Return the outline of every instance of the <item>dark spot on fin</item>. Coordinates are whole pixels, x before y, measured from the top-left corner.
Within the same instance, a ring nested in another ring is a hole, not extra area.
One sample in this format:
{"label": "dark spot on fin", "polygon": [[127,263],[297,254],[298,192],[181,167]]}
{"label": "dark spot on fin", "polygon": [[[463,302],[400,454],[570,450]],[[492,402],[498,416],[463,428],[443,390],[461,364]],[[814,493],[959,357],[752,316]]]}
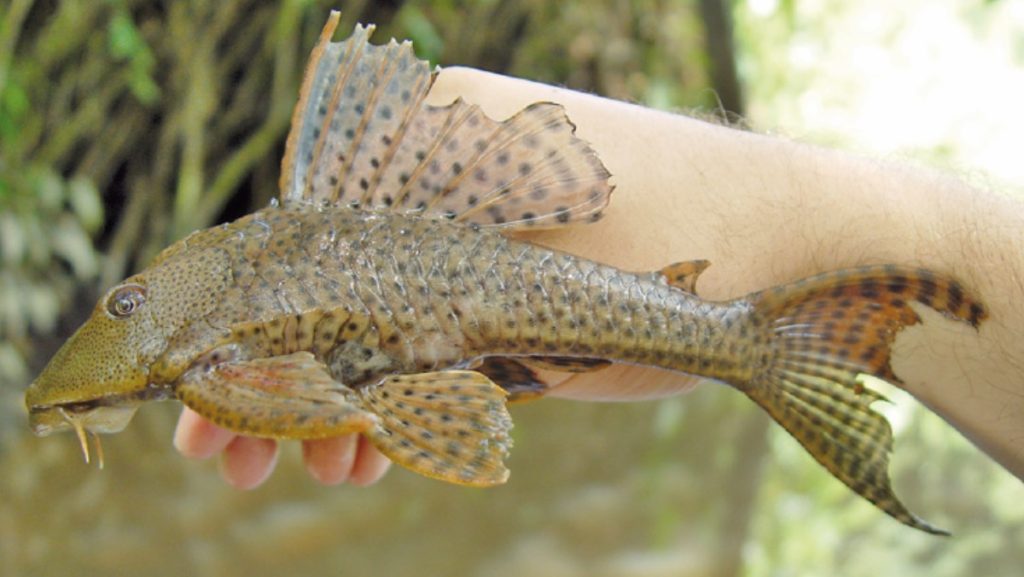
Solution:
{"label": "dark spot on fin", "polygon": [[696,295],[696,283],[701,273],[710,265],[710,261],[702,259],[697,260],[685,261],[675,263],[665,267],[659,271],[670,285],[689,293]]}

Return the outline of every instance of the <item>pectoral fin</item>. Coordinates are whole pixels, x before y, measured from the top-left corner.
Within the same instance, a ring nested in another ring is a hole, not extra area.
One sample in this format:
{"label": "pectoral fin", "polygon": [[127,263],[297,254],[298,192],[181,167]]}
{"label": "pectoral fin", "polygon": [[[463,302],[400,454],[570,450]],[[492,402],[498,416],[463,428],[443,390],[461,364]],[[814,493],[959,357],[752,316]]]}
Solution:
{"label": "pectoral fin", "polygon": [[363,433],[391,460],[425,476],[465,485],[485,486],[503,483],[509,474],[503,462],[512,443],[508,433],[512,422],[505,406],[506,392],[481,374],[470,370],[388,376],[376,384],[353,390],[333,380],[326,367],[306,351],[284,356],[197,367],[185,375],[177,389],[179,399],[202,416],[220,426],[242,434],[271,438],[314,439],[350,433]]}
{"label": "pectoral fin", "polygon": [[368,430],[376,424],[377,418],[360,406],[353,391],[332,379],[325,367],[306,351],[284,356],[218,364],[208,368],[199,366],[186,373],[176,390],[178,399],[202,416],[220,426],[242,434],[272,438],[315,439]]}
{"label": "pectoral fin", "polygon": [[509,433],[512,423],[505,405],[506,392],[480,372],[458,370],[387,377],[377,384],[361,388],[358,392],[366,407],[380,417],[379,423],[365,434],[387,456],[397,463],[426,476],[463,485],[488,486],[503,483],[509,476],[503,462],[511,445]]}

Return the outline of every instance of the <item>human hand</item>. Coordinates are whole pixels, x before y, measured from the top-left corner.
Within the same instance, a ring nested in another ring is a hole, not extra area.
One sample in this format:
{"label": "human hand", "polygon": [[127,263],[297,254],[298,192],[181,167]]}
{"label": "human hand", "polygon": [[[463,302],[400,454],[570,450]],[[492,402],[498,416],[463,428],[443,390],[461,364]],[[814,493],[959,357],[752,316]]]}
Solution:
{"label": "human hand", "polygon": [[[186,407],[180,416],[174,436],[174,445],[182,455],[189,458],[205,459],[222,452],[220,471],[223,477],[230,485],[240,489],[253,489],[267,480],[275,468],[277,459],[277,440],[242,436],[217,426]],[[361,435],[351,434],[327,439],[303,441],[303,459],[310,475],[322,485],[336,485],[346,482],[361,487],[370,485],[381,479],[390,467],[390,461]]]}

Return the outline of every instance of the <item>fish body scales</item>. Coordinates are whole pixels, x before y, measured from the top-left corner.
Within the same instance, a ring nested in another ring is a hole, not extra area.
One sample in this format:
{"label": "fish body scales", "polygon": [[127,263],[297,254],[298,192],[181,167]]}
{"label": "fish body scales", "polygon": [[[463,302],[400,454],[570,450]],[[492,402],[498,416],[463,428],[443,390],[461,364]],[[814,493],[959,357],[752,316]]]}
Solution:
{"label": "fish body scales", "polygon": [[[351,386],[371,381],[385,372],[414,372],[457,366],[476,358],[497,355],[574,357],[640,364],[715,377],[736,377],[727,371],[740,368],[749,349],[729,322],[743,304],[708,303],[673,287],[658,275],[629,273],[588,260],[519,242],[477,227],[394,214],[363,213],[347,210],[297,211],[272,207],[236,224],[238,235],[224,235],[225,249],[233,252],[232,270],[241,272],[208,322],[213,325],[238,327],[234,338],[243,339],[253,356],[272,356],[307,350],[327,362],[339,356],[366,356],[371,371],[336,376],[359,377]],[[263,236],[257,244],[247,238],[253,230]]]}

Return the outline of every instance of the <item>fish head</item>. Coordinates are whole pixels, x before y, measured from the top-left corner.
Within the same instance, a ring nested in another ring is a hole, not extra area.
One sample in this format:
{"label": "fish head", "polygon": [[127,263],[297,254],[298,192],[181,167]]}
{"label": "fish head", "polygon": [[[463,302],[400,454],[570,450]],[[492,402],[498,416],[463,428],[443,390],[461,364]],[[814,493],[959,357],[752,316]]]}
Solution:
{"label": "fish head", "polygon": [[118,432],[125,427],[148,389],[150,359],[146,353],[168,337],[149,310],[149,292],[145,278],[135,277],[109,290],[96,305],[90,317],[58,351],[35,381],[27,389],[25,396],[31,427],[36,434],[43,435],[72,428],[72,420],[78,420],[87,430],[106,433]]}
{"label": "fish head", "polygon": [[89,318],[59,350],[25,393],[31,429],[39,436],[70,429],[98,433],[117,433],[126,426],[137,408],[143,401],[170,398],[173,394],[167,372],[167,357],[184,358],[181,343],[189,344],[202,340],[203,334],[194,334],[197,326],[209,333],[214,327],[200,321],[223,296],[230,268],[217,250],[182,250],[178,247],[170,258],[159,257],[153,266],[110,289],[96,304]]}

